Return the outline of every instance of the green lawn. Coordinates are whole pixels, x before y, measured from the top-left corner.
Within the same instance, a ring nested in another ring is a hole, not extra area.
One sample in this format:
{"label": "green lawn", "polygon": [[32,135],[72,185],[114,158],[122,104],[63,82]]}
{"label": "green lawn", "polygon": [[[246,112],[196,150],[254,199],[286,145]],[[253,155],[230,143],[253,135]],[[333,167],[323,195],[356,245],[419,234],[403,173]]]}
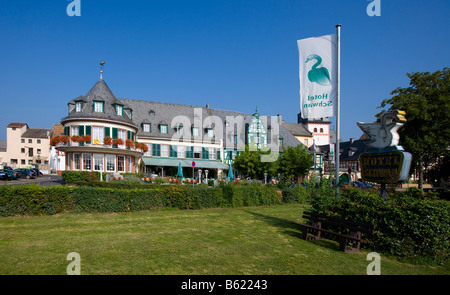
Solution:
{"label": "green lawn", "polygon": [[[301,231],[290,221],[301,221],[303,205],[280,205],[276,206],[229,209],[181,210],[169,210],[111,214],[90,214],[31,217],[12,217],[0,218],[0,274],[66,274],[66,267],[71,262],[66,260],[67,253],[78,252],[81,257],[81,274],[201,274],[261,275],[282,274],[293,275],[316,274],[366,274],[366,268],[369,263],[366,259],[367,252],[353,253],[339,252],[337,243],[326,240],[315,242],[301,240]],[[381,255],[381,274],[450,274],[449,270],[443,267],[405,264]]]}

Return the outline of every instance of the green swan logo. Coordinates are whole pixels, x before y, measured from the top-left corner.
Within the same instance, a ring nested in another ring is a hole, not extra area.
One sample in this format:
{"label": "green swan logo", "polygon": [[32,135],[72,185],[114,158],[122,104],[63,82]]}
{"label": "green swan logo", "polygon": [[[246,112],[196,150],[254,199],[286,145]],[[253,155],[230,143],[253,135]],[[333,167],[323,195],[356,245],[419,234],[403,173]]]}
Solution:
{"label": "green swan logo", "polygon": [[328,69],[324,67],[318,68],[316,67],[321,64],[322,60],[323,59],[319,56],[315,54],[312,54],[307,57],[305,64],[306,63],[314,59],[318,61],[313,65],[312,69],[308,72],[308,79],[312,82],[314,82],[324,86],[329,86],[331,85],[331,81]]}

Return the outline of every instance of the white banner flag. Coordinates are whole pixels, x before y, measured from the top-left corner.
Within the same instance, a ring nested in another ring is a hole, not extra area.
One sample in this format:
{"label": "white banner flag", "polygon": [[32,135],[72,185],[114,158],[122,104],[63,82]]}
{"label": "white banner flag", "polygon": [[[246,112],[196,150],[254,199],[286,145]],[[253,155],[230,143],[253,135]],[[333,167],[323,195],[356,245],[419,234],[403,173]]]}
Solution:
{"label": "white banner flag", "polygon": [[316,119],[334,116],[336,113],[337,73],[337,34],[329,35],[304,39],[297,41],[299,52],[300,97],[301,113],[302,118]]}

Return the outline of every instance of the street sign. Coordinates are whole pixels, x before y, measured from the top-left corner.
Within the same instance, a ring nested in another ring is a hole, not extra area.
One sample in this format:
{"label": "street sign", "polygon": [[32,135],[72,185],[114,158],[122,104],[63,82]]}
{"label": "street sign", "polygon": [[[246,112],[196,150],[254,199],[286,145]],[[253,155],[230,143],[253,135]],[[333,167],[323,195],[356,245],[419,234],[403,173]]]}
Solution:
{"label": "street sign", "polygon": [[192,161],[192,167],[194,168],[196,164],[195,161]]}

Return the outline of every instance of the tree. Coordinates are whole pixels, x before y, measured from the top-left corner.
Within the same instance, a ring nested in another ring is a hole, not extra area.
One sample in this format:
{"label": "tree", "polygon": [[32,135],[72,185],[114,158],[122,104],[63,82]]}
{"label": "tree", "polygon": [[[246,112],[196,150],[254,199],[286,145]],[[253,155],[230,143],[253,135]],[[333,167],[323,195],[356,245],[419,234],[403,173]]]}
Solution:
{"label": "tree", "polygon": [[[397,110],[405,110],[407,121],[399,132],[400,136],[400,145],[413,156],[412,171],[415,167],[419,173],[419,188],[423,188],[423,178],[424,170],[437,162],[439,158],[449,155],[450,125],[449,119],[450,115],[450,72],[448,68],[445,68],[441,71],[437,71],[433,73],[425,72],[419,72],[407,74],[410,79],[410,87],[406,88],[398,88],[391,92],[392,97],[382,101],[380,108],[388,107],[388,111]],[[385,110],[376,115],[380,117]]]}
{"label": "tree", "polygon": [[259,179],[264,179],[264,173],[268,173],[270,175],[275,175],[277,172],[277,162],[262,162],[260,157],[264,154],[270,154],[271,150],[266,151],[264,150],[257,150],[256,147],[250,147],[246,144],[244,151],[240,152],[236,157],[233,163],[232,167],[240,172],[243,176]]}
{"label": "tree", "polygon": [[298,145],[294,147],[290,146],[287,148],[283,147],[283,152],[278,160],[278,169],[279,173],[283,175],[284,179],[292,181],[294,177],[302,176],[306,175],[311,167],[314,163],[313,159],[313,155],[308,153],[306,147]]}

